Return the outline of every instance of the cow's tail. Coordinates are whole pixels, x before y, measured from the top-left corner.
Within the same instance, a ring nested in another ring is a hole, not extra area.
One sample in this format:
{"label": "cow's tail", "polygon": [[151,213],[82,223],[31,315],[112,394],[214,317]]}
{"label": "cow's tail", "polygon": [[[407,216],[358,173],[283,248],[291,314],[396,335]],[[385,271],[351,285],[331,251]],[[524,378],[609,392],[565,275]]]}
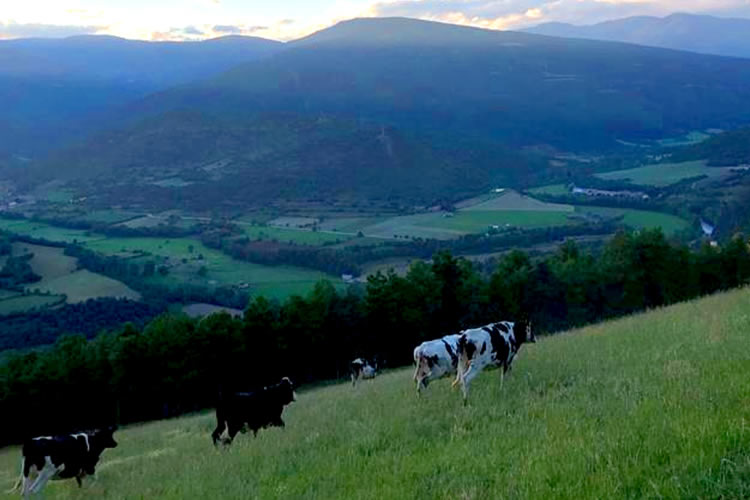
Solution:
{"label": "cow's tail", "polygon": [[458,358],[457,365],[457,371],[456,378],[452,385],[453,388],[459,383],[460,383],[464,375],[468,371],[470,364],[470,360],[468,356],[467,347],[468,340],[465,335],[461,335],[457,344],[457,354]]}
{"label": "cow's tail", "polygon": [[21,465],[21,470],[19,478],[12,488],[11,489],[6,491],[6,494],[11,494],[19,490],[21,487],[23,483],[24,478],[25,462],[25,458],[22,458]]}

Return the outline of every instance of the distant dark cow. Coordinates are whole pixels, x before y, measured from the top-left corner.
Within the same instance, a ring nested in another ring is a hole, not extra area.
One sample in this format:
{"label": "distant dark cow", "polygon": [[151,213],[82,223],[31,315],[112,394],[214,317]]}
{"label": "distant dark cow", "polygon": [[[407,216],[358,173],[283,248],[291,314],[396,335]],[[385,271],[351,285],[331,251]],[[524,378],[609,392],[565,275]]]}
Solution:
{"label": "distant dark cow", "polygon": [[284,422],[281,417],[284,407],[296,400],[293,385],[289,378],[285,377],[275,385],[265,387],[259,391],[246,393],[236,393],[221,397],[216,410],[217,426],[212,435],[213,443],[217,445],[224,430],[228,429],[228,438],[223,440],[223,444],[230,444],[238,432],[242,430],[246,423],[256,436],[259,429],[271,426],[285,427]]}
{"label": "distant dark cow", "polygon": [[501,389],[504,375],[511,367],[512,362],[524,342],[535,343],[536,341],[529,322],[510,322],[504,321],[477,328],[464,331],[458,342],[458,364],[457,377],[453,385],[461,383],[464,400],[466,402],[471,381],[487,366],[496,367],[502,367],[501,373]]}
{"label": "distant dark cow", "polygon": [[415,348],[413,355],[416,367],[414,377],[417,387],[417,395],[420,396],[422,389],[426,388],[430,381],[438,379],[456,373],[458,361],[457,346],[460,335],[454,334],[434,340],[424,342]]}
{"label": "distant dark cow", "polygon": [[27,499],[31,494],[38,494],[49,480],[66,479],[75,478],[80,488],[84,476],[93,476],[101,454],[106,448],[115,448],[117,444],[112,437],[116,427],[110,427],[106,429],[80,433],[45,437],[36,437],[25,442],[22,449],[22,475],[14,490],[22,483],[22,496]]}
{"label": "distant dark cow", "polygon": [[377,374],[377,361],[371,361],[361,358],[357,358],[351,362],[350,366],[352,385],[355,386],[357,381],[361,379],[373,379]]}

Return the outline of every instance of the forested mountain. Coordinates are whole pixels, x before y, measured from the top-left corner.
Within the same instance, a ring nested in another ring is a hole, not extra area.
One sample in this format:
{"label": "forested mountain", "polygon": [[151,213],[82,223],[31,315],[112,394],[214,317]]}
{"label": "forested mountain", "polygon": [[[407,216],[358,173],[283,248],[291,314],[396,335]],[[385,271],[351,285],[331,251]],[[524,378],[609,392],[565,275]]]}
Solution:
{"label": "forested mountain", "polygon": [[0,105],[3,111],[0,117],[0,157],[9,156],[35,157],[107,123],[106,113],[158,90],[214,76],[238,64],[269,55],[283,47],[281,43],[258,38],[242,37],[228,37],[200,42],[145,42],[106,36],[77,36],[64,39],[25,39],[0,41]]}
{"label": "forested mountain", "polygon": [[76,180],[94,203],[116,203],[206,210],[233,207],[256,208],[293,201],[343,201],[349,204],[432,203],[444,197],[460,199],[497,183],[519,182],[528,177],[531,166],[541,174],[547,166],[541,157],[512,150],[496,143],[458,136],[449,146],[447,137],[418,136],[405,130],[352,119],[291,113],[261,113],[251,119],[227,118],[189,111],[174,111],[144,120],[128,129],[97,134],[85,143],[65,149],[37,167],[26,171],[35,182],[53,179]]}
{"label": "forested mountain", "polygon": [[729,128],[750,121],[750,61],[604,42],[545,37],[523,33],[490,31],[408,19],[358,19],[340,24],[299,41],[273,57],[240,66],[211,81],[150,96],[131,111],[136,114],[149,114],[187,107],[212,112],[241,116],[260,111],[304,112],[308,114],[331,113],[421,131],[449,131],[451,135],[481,136],[517,145],[546,143],[565,148],[596,150],[615,148],[617,139],[659,138],[699,128],[716,127]]}
{"label": "forested mountain", "polygon": [[750,58],[750,19],[723,18],[705,15],[678,13],[663,17],[640,16],[608,21],[592,25],[575,25],[564,23],[547,23],[525,30],[526,32],[550,36],[623,42],[709,54]]}

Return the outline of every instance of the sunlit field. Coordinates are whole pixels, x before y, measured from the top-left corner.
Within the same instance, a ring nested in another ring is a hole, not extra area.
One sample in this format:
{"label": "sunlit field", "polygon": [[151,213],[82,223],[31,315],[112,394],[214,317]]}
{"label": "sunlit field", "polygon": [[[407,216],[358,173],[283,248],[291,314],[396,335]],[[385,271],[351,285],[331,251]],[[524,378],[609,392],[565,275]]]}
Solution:
{"label": "sunlit field", "polygon": [[[347,383],[299,390],[298,400],[285,411],[286,428],[239,436],[229,450],[215,450],[211,444],[212,413],[130,427],[117,433],[119,448],[104,453],[97,481],[78,489],[73,481],[51,483],[46,490],[47,498],[447,498],[738,498],[750,496],[750,403],[750,292],[746,289],[552,337],[524,347],[501,391],[498,371],[488,371],[475,380],[468,406],[463,406],[458,391],[451,391],[448,378],[432,384],[422,399],[415,398],[411,368],[398,369],[353,388]],[[5,491],[18,476],[19,450],[14,448],[0,452],[0,487]]]}

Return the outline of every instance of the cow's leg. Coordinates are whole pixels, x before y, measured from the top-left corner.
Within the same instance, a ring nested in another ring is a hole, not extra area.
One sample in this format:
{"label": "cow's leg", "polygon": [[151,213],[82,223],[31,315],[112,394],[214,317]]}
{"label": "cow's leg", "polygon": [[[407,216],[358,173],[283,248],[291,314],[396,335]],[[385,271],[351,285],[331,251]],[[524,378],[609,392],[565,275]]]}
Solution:
{"label": "cow's leg", "polygon": [[212,434],[212,438],[214,446],[216,446],[220,440],[220,438],[224,431],[227,426],[225,420],[217,418],[217,425]]}
{"label": "cow's leg", "polygon": [[471,364],[468,369],[461,377],[462,390],[464,403],[465,404],[467,403],[470,385],[471,381],[481,372],[482,367],[475,364]]}
{"label": "cow's leg", "polygon": [[46,463],[39,475],[31,486],[30,491],[35,494],[40,492],[49,480],[56,474],[64,470],[64,464],[57,468],[51,461],[50,457],[46,457]]}
{"label": "cow's leg", "polygon": [[[244,426],[244,422],[234,422],[230,420],[227,424],[228,428],[228,438],[225,444],[230,444],[233,440],[237,434],[242,428]],[[258,431],[254,429],[254,433]]]}
{"label": "cow's leg", "polygon": [[79,488],[83,487],[82,486],[82,477],[79,473],[79,475],[76,475],[75,478]]}

